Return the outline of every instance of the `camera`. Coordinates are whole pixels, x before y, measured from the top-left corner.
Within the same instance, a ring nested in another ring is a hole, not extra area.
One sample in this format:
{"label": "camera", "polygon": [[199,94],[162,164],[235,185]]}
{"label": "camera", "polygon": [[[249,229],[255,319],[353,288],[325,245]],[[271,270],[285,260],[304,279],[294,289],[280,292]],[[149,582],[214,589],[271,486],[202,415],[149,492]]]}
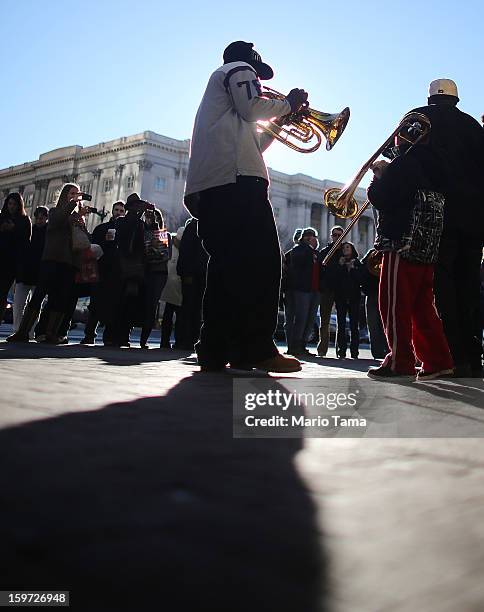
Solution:
{"label": "camera", "polygon": [[83,201],[92,201],[92,195],[91,195],[87,193],[81,192],[81,194],[80,194]]}
{"label": "camera", "polygon": [[97,208],[90,206],[88,206],[87,209],[89,212],[90,213],[100,214],[99,213],[98,211]]}

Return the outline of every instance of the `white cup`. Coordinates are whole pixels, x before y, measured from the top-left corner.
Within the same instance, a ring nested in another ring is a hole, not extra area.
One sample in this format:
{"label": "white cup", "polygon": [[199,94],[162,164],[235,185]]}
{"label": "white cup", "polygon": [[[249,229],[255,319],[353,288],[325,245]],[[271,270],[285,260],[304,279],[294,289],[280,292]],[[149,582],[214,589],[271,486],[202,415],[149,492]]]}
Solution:
{"label": "white cup", "polygon": [[106,240],[111,241],[115,241],[116,229],[112,228],[107,230],[107,235]]}

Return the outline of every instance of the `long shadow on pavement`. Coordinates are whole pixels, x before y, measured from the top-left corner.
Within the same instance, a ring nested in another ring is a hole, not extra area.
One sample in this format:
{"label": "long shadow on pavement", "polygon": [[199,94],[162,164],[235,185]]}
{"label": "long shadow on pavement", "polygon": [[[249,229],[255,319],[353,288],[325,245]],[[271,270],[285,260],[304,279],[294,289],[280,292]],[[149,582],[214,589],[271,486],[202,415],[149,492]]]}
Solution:
{"label": "long shadow on pavement", "polygon": [[14,344],[0,341],[0,360],[9,359],[56,358],[60,359],[73,358],[97,358],[111,365],[138,365],[142,363],[148,363],[177,360],[191,355],[191,351],[185,351],[161,349],[120,348],[97,346],[86,346],[75,343],[57,346],[44,344],[38,344],[34,342]]}
{"label": "long shadow on pavement", "polygon": [[313,503],[294,466],[294,455],[303,447],[300,439],[232,439],[232,380],[226,377],[196,374],[183,380],[165,396],[109,405],[97,411],[65,415],[0,431],[0,493],[1,589],[65,589],[71,591],[71,609],[84,612],[176,610],[311,612],[321,611],[326,584],[326,563],[321,548]]}

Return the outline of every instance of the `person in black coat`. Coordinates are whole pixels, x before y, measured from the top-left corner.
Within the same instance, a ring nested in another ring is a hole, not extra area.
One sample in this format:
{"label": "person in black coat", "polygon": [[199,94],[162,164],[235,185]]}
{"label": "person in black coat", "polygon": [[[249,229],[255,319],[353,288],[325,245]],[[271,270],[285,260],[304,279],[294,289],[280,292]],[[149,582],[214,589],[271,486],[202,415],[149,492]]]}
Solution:
{"label": "person in black coat", "polygon": [[89,315],[81,344],[95,344],[97,326],[100,320],[105,324],[103,339],[105,343],[109,344],[111,339],[109,333],[114,314],[114,305],[113,298],[117,283],[119,286],[119,265],[116,241],[115,242],[117,224],[117,220],[125,216],[125,201],[116,201],[112,207],[112,215],[110,220],[95,227],[92,234],[91,242],[100,246],[103,251],[103,255],[99,261],[99,282],[93,286],[89,306]]}
{"label": "person in black coat", "polygon": [[21,194],[16,192],[12,192],[6,197],[2,208],[0,212],[0,324],[3,319],[7,304],[7,299],[8,293],[16,277],[19,265],[28,247],[31,235],[31,222],[26,213],[23,198]]}
{"label": "person in black coat", "polygon": [[24,312],[25,305],[33,293],[38,282],[40,271],[41,260],[45,245],[49,212],[47,207],[43,206],[38,206],[34,213],[34,223],[32,227],[31,239],[20,257],[16,279],[13,310],[13,325],[14,331],[17,331]]}
{"label": "person in black coat", "polygon": [[346,325],[346,318],[349,314],[350,330],[350,350],[352,358],[357,359],[359,354],[359,316],[361,293],[360,279],[361,269],[361,263],[358,258],[358,254],[352,242],[343,242],[342,247],[342,255],[338,261],[338,265],[333,268],[330,273],[333,280],[335,291],[335,299],[337,315],[337,328],[336,353],[338,358],[345,358],[347,350]]}
{"label": "person in black coat", "polygon": [[462,377],[482,377],[482,345],[479,339],[479,274],[484,236],[484,130],[477,120],[456,108],[459,100],[456,84],[449,79],[439,79],[430,83],[428,105],[413,110],[423,113],[432,121],[429,146],[441,157],[441,175],[447,180],[443,192],[445,199],[444,230],[441,238],[439,254],[435,270],[434,286],[436,302],[455,365],[455,375]]}
{"label": "person in black coat", "polygon": [[292,320],[286,320],[286,331],[288,346],[288,353],[297,356],[308,354],[306,346],[315,322],[320,297],[319,290],[320,270],[321,264],[320,255],[317,249],[318,245],[317,232],[313,227],[305,228],[298,242],[285,256],[286,268],[286,290],[290,291],[293,302],[293,308],[286,312],[286,317],[291,316]]}
{"label": "person in black coat", "polygon": [[115,308],[115,320],[112,331],[112,345],[130,347],[130,332],[135,323],[141,322],[143,309],[144,259],[144,239],[145,229],[141,217],[147,209],[155,209],[152,204],[140,199],[138,194],[134,193],[127,197],[126,206],[127,215],[117,220],[116,231],[116,243],[118,251],[120,266],[119,301]]}
{"label": "person in black coat", "polygon": [[[182,278],[182,304],[180,314],[180,338],[174,346],[175,349],[188,350],[193,351],[195,343],[199,340],[202,316],[202,304],[206,283],[208,256],[198,235],[198,221],[192,218],[186,221],[185,229],[180,243],[177,267],[177,274]],[[219,306],[226,308],[231,308],[230,302]]]}
{"label": "person in black coat", "polygon": [[371,267],[371,257],[378,253],[373,247],[365,255],[361,261],[360,274],[361,289],[365,297],[365,309],[372,355],[374,359],[384,359],[388,351],[388,346],[380,314],[378,297],[379,289],[379,275],[374,273],[369,270],[368,263]]}

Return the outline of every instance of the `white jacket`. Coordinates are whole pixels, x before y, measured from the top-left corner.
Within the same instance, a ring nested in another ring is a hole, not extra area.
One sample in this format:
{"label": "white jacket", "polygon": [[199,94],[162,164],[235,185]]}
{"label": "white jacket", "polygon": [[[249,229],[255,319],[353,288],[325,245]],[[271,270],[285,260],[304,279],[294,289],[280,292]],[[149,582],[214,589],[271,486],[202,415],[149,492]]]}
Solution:
{"label": "white jacket", "polygon": [[193,194],[213,187],[236,182],[237,175],[257,176],[268,180],[267,169],[261,153],[274,140],[271,136],[257,132],[257,121],[280,117],[290,113],[291,109],[288,100],[268,100],[260,97],[261,85],[255,70],[248,63],[239,61],[226,64],[217,69],[210,78],[196,116],[191,143],[191,149],[185,195]]}

